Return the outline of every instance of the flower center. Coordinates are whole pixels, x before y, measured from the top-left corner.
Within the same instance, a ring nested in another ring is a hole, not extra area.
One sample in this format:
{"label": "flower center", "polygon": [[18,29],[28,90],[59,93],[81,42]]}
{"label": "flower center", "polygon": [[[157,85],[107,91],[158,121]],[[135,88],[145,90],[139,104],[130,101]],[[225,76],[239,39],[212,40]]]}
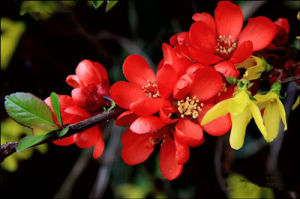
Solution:
{"label": "flower center", "polygon": [[202,111],[202,107],[205,105],[203,103],[199,103],[199,99],[195,96],[192,98],[188,97],[184,100],[177,101],[177,108],[180,114],[181,118],[184,118],[184,116],[189,116],[193,118],[193,119],[197,119],[197,118],[199,115],[198,111]]}
{"label": "flower center", "polygon": [[217,41],[216,51],[220,53],[221,55],[225,56],[225,57],[229,55],[236,49],[237,45],[237,39],[233,39],[231,35],[230,34],[227,38],[225,35],[221,36],[222,35],[218,36]]}
{"label": "flower center", "polygon": [[145,91],[144,92],[148,98],[156,98],[160,97],[156,81],[152,82],[149,80],[147,80],[147,84],[141,88]]}

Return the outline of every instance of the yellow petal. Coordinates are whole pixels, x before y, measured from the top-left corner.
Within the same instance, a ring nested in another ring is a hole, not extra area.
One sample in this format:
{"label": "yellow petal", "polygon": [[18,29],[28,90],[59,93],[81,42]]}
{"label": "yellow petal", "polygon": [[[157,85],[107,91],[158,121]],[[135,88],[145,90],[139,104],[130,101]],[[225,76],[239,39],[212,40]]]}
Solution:
{"label": "yellow petal", "polygon": [[267,105],[264,111],[263,119],[267,132],[267,136],[264,137],[267,142],[272,142],[277,136],[279,132],[280,128],[280,114],[278,109],[276,103],[269,103],[271,104]]}
{"label": "yellow petal", "polygon": [[232,99],[232,103],[230,104],[229,111],[231,113],[237,114],[242,113],[247,106],[250,101],[248,93],[244,90],[240,90]]}
{"label": "yellow petal", "polygon": [[248,59],[243,62],[239,64],[235,64],[235,65],[237,69],[241,68],[245,68],[246,69],[250,67],[255,66],[257,63],[254,57],[255,56],[250,56]]}
{"label": "yellow petal", "polygon": [[293,106],[292,107],[293,112],[299,105],[300,103],[300,97],[299,95]]}
{"label": "yellow petal", "polygon": [[268,92],[268,93],[264,95],[258,94],[257,93],[254,97],[257,101],[256,103],[260,110],[266,107],[269,102],[270,104],[270,101],[274,100],[278,97],[275,93],[271,92]]}
{"label": "yellow petal", "polygon": [[254,80],[260,78],[261,74],[265,69],[263,66],[264,65],[258,65],[248,68],[243,77],[244,78],[250,80],[248,81]]}
{"label": "yellow petal", "polygon": [[251,118],[251,114],[249,110],[247,109],[245,109],[242,113],[238,114],[233,114],[231,115],[232,125],[230,136],[230,144],[232,148],[237,150],[241,148],[243,146],[246,129],[247,126]]}
{"label": "yellow petal", "polygon": [[217,104],[206,113],[202,120],[201,125],[204,125],[217,118],[228,114],[230,105],[232,100],[233,99],[229,99],[222,101]]}
{"label": "yellow petal", "polygon": [[277,107],[279,111],[280,115],[281,118],[283,122],[285,127],[284,129],[285,131],[287,130],[287,126],[286,115],[285,109],[280,99],[278,98],[276,98]]}
{"label": "yellow petal", "polygon": [[257,126],[265,138],[267,136],[267,132],[265,127],[263,123],[263,119],[261,115],[261,113],[258,107],[255,103],[251,102],[250,104],[249,102],[249,107],[251,111],[252,116],[254,119]]}

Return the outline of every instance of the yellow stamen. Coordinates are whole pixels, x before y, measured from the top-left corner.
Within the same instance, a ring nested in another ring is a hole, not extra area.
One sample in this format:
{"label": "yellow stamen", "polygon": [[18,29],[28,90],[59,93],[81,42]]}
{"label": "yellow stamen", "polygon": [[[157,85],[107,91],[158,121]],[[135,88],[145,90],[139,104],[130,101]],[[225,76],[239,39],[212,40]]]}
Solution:
{"label": "yellow stamen", "polygon": [[199,104],[199,99],[195,96],[192,98],[188,97],[184,100],[177,101],[178,110],[180,114],[180,117],[183,118],[186,116],[190,116],[194,119],[197,119],[199,115],[198,111],[202,111],[202,107],[205,105],[202,103]]}
{"label": "yellow stamen", "polygon": [[157,84],[154,80],[154,82],[152,82],[148,80],[147,79],[147,84],[141,88],[144,90],[145,94],[148,98],[156,98],[160,97],[160,95],[158,89]]}

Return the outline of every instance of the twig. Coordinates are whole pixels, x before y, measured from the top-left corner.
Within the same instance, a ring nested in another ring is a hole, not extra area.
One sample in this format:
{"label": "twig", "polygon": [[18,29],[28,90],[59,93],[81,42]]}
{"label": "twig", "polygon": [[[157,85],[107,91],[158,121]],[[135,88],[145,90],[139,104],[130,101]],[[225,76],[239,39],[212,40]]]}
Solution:
{"label": "twig", "polygon": [[91,156],[87,155],[92,152],[91,151],[92,148],[87,149],[82,151],[80,156],[74,165],[71,171],[67,177],[66,178],[62,185],[54,197],[55,198],[69,198],[71,197],[71,193],[74,186],[74,185],[81,174],[86,167],[89,161]]}
{"label": "twig", "polygon": [[292,76],[294,77],[289,77],[284,79],[284,80],[281,81],[281,83],[286,83],[298,80],[300,80],[300,76]]}
{"label": "twig", "polygon": [[227,193],[226,183],[222,175],[222,156],[224,144],[223,143],[223,137],[218,137],[216,142],[215,157],[214,156],[215,171],[217,180],[221,189],[224,193]]}
{"label": "twig", "polygon": [[111,171],[111,167],[116,157],[116,152],[119,147],[120,141],[121,132],[123,132],[123,128],[121,127],[116,126],[114,122],[112,122],[112,127],[109,131],[114,133],[110,133],[110,137],[108,145],[106,150],[103,155],[101,159],[99,159],[102,163],[98,171],[97,179],[96,180],[94,186],[90,195],[90,198],[102,198],[104,194],[108,184],[110,177]]}
{"label": "twig", "polygon": [[[110,111],[104,112],[77,123],[76,123],[68,125],[66,126],[69,127],[69,131],[63,137],[59,137],[59,133],[62,129],[56,130],[56,133],[52,136],[33,146],[36,146],[45,143],[49,143],[55,140],[63,138],[68,137],[75,134],[94,126],[98,124],[117,117],[118,116],[125,110],[117,106],[116,107]],[[2,162],[5,158],[14,153],[17,151],[17,142],[10,142],[5,144],[1,145],[0,150],[0,162]]]}

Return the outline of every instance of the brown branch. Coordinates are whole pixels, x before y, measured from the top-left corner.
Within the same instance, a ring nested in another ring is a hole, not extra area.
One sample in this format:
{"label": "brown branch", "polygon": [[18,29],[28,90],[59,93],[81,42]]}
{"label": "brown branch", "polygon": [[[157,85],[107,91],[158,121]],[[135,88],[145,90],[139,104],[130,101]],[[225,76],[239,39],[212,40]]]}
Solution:
{"label": "brown branch", "polygon": [[[75,134],[92,127],[95,126],[100,123],[105,122],[111,119],[116,118],[125,110],[117,106],[115,108],[110,111],[104,112],[77,123],[67,125],[64,127],[69,127],[69,131],[63,137],[59,137],[59,133],[62,129],[56,130],[56,133],[52,136],[33,146],[36,146],[45,143],[49,143],[55,140],[64,138]],[[9,142],[0,146],[0,162],[2,162],[5,158],[14,153],[17,152],[17,142]]]}
{"label": "brown branch", "polygon": [[289,77],[281,81],[281,83],[287,83],[293,81],[300,80],[300,76],[292,76],[294,77]]}

